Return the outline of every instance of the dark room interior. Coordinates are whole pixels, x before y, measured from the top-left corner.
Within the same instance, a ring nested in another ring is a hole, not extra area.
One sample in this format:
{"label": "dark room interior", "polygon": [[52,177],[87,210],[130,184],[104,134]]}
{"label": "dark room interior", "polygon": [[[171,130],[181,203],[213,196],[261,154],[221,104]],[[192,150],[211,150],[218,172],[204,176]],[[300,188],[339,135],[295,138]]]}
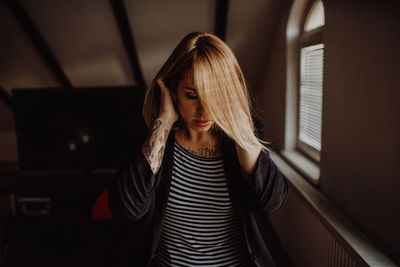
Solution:
{"label": "dark room interior", "polygon": [[116,266],[125,260],[120,253],[128,248],[123,245],[136,233],[125,234],[126,224],[114,220],[108,208],[107,189],[113,182],[118,171],[130,162],[135,151],[140,151],[148,132],[141,112],[146,90],[178,42],[189,32],[200,31],[215,34],[232,49],[243,71],[249,91],[254,95],[256,110],[262,122],[271,157],[289,184],[289,194],[282,208],[271,216],[256,215],[256,221],[263,238],[277,266],[400,266],[400,52],[400,4],[394,0],[371,1],[345,0],[202,0],[145,0],[0,0],[0,198],[0,266]]}

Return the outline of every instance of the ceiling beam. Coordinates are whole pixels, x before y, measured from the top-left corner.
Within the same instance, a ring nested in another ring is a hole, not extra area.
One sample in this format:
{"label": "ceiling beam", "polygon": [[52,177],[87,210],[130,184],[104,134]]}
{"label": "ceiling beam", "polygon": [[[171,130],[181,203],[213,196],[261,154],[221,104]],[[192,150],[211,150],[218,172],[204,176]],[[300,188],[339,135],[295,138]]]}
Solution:
{"label": "ceiling beam", "polygon": [[216,0],[216,9],[215,28],[215,32],[217,36],[223,40],[227,39],[226,38],[227,21],[228,11],[229,0]]}
{"label": "ceiling beam", "polygon": [[125,5],[123,0],[110,0],[110,4],[111,4],[115,19],[116,19],[118,27],[126,52],[128,55],[129,60],[134,77],[138,85],[142,88],[146,88],[146,84],[142,73],[138,58],[135,44],[134,39],[129,22],[127,13]]}
{"label": "ceiling beam", "polygon": [[40,32],[34,24],[28,13],[25,10],[18,0],[6,0],[5,2],[10,10],[14,15],[22,27],[24,31],[30,39],[37,50],[46,63],[50,70],[59,82],[63,87],[72,87],[72,85],[62,69],[56,57],[51,50],[49,46]]}

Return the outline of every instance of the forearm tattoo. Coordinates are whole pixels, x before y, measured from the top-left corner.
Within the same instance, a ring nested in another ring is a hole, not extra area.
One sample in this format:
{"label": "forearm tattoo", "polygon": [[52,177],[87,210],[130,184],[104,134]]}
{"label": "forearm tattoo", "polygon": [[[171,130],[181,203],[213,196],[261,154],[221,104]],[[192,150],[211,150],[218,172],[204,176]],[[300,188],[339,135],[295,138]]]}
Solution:
{"label": "forearm tattoo", "polygon": [[155,122],[152,130],[149,136],[143,146],[143,154],[149,163],[153,173],[156,173],[159,169],[161,165],[165,149],[165,147],[169,132],[166,128],[165,130],[166,124],[162,121],[158,119]]}

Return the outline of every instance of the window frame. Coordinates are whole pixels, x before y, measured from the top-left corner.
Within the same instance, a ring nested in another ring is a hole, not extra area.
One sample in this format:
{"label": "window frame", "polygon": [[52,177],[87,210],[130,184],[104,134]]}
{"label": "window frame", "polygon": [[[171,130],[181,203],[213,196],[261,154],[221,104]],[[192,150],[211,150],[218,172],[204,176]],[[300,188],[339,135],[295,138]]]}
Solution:
{"label": "window frame", "polygon": [[[321,157],[319,151],[299,139],[300,117],[300,101],[301,71],[301,49],[310,46],[320,44],[324,44],[323,36],[325,24],[309,31],[304,30],[306,22],[309,16],[311,11],[314,6],[319,0],[315,0],[313,1],[309,1],[307,4],[302,17],[300,25],[300,30],[297,47],[297,60],[296,64],[297,68],[297,96],[296,103],[297,101],[296,118],[296,130],[295,137],[296,135],[295,147],[300,153],[319,165]],[[324,13],[325,11],[325,7],[324,2],[325,1],[321,0],[324,6]],[[325,52],[325,46],[324,48],[324,54]],[[324,89],[324,85],[322,89]]]}

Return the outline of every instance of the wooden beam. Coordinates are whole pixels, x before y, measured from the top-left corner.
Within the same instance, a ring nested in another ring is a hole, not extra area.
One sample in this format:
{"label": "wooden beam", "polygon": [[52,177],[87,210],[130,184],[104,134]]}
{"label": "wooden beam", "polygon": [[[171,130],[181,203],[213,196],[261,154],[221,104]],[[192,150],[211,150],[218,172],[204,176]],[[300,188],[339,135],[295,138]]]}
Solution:
{"label": "wooden beam", "polygon": [[111,4],[115,19],[116,19],[118,27],[126,52],[128,55],[129,60],[133,73],[135,79],[138,85],[142,88],[146,88],[145,81],[141,69],[138,58],[135,44],[134,39],[129,22],[128,17],[125,6],[123,0],[110,0],[110,4]]}
{"label": "wooden beam", "polygon": [[226,38],[227,18],[228,14],[228,8],[229,0],[216,0],[216,9],[215,28],[215,34],[224,41]]}
{"label": "wooden beam", "polygon": [[25,10],[18,0],[6,0],[5,2],[10,10],[14,15],[35,47],[46,63],[50,70],[63,87],[72,87],[72,85],[62,69],[56,57],[51,50],[49,46],[33,22],[29,15]]}

